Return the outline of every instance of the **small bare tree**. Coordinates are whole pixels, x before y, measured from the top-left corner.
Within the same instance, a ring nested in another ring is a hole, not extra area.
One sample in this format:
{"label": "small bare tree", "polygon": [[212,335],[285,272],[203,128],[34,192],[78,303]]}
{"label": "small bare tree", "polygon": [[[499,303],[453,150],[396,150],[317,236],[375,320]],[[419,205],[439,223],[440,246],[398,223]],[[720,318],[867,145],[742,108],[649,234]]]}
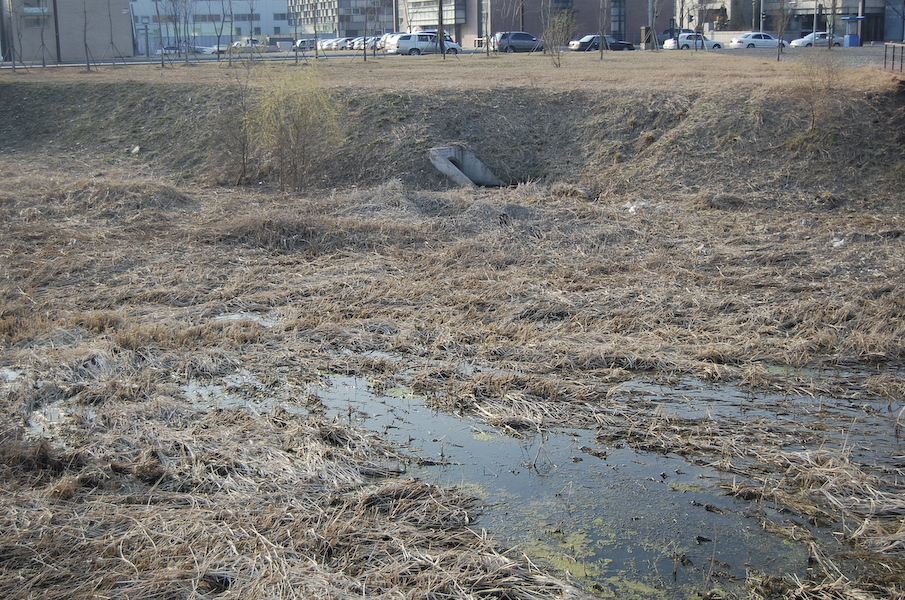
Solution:
{"label": "small bare tree", "polygon": [[438,50],[445,61],[446,58],[446,53],[445,36],[443,16],[443,0],[438,0],[438,27],[437,36]]}
{"label": "small bare tree", "polygon": [[[24,24],[21,22],[23,2],[20,0],[17,2],[11,2],[6,5],[11,31],[9,42],[9,55],[8,59],[11,60],[12,68],[12,72],[16,71],[17,54],[20,62],[24,65],[21,54],[23,30]],[[17,50],[16,41],[18,41],[18,53]]]}
{"label": "small bare tree", "polygon": [[163,42],[163,38],[165,21],[161,17],[160,6],[160,2],[155,2],[155,7],[158,26],[158,47],[160,51],[161,61],[160,68],[165,68],[165,48]]}
{"label": "small bare tree", "polygon": [[793,12],[790,8],[787,0],[777,0],[776,8],[773,15],[774,19],[775,28],[778,40],[777,47],[777,61],[781,61],[781,56],[784,44],[784,36],[788,27]]}
{"label": "small bare tree", "polygon": [[[827,49],[832,50],[835,39],[835,22],[836,16],[839,6],[838,0],[829,0],[828,13],[826,17],[827,27]],[[815,44],[816,46],[816,39]]]}
{"label": "small bare tree", "polygon": [[[212,23],[216,39],[215,52],[218,62],[220,61],[220,55],[221,41],[226,20],[228,5],[228,0],[219,0],[219,11],[220,9],[219,19],[214,19]],[[213,14],[212,0],[207,0],[208,14],[211,15]]]}
{"label": "small bare tree", "polygon": [[610,8],[610,0],[599,0],[598,17],[598,33],[600,37],[599,52],[600,57],[602,60],[605,50],[608,50],[608,45],[606,41],[606,36],[609,28]]}
{"label": "small bare tree", "polygon": [[183,45],[185,52],[185,62],[189,63],[189,53],[194,50],[193,37],[194,27],[193,23],[194,17],[194,0],[180,0],[180,21],[183,28]]}
{"label": "small bare tree", "polygon": [[544,32],[545,46],[550,50],[550,54],[554,67],[560,67],[562,63],[562,48],[568,45],[575,28],[575,20],[572,11],[554,9],[552,1],[546,4],[544,23]]}
{"label": "small bare tree", "polygon": [[46,56],[48,52],[45,41],[45,36],[48,12],[45,0],[38,0],[38,7],[40,11],[39,17],[40,27],[40,39],[41,43],[40,48],[42,68],[46,68]]}
{"label": "small bare tree", "polygon": [[83,26],[82,31],[86,62],[86,69],[89,73],[91,71],[90,52],[88,40],[89,25],[88,12],[88,5],[87,0],[83,0],[82,4]]}

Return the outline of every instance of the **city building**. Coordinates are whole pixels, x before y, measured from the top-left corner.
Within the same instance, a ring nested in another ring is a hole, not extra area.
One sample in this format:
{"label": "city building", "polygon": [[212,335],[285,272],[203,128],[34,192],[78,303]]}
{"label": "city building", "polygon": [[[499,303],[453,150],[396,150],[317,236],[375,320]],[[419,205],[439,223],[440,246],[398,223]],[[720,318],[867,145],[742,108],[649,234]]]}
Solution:
{"label": "city building", "polygon": [[288,9],[307,33],[317,32],[321,36],[346,37],[396,31],[433,30],[441,25],[440,13],[442,1],[442,27],[465,48],[481,48],[486,38],[497,31],[526,31],[542,36],[550,15],[563,12],[573,15],[576,36],[597,32],[601,29],[619,38],[637,43],[641,41],[642,29],[650,23],[649,15],[654,14],[655,30],[668,28],[674,6],[665,0],[288,0]]}
{"label": "city building", "polygon": [[248,37],[257,39],[263,44],[274,44],[279,41],[292,41],[301,37],[303,32],[287,9],[287,0],[132,0],[131,6],[136,55],[154,54],[159,47],[182,47],[199,48],[248,42]]}
{"label": "city building", "polygon": [[876,41],[903,41],[903,16],[905,12],[905,0],[728,0],[676,0],[675,12],[678,23],[683,27],[702,28],[704,32],[728,30],[737,31],[762,30],[775,33],[779,28],[782,12],[786,11],[788,22],[784,28],[786,40],[791,40],[815,31],[827,31],[831,27],[838,36],[848,33],[845,18],[863,16],[853,24],[862,43]]}
{"label": "city building", "polygon": [[88,61],[133,56],[132,29],[130,23],[130,9],[128,0],[94,0],[86,3],[81,0],[0,0],[0,53],[5,61],[15,60],[27,64],[50,64],[68,61]]}

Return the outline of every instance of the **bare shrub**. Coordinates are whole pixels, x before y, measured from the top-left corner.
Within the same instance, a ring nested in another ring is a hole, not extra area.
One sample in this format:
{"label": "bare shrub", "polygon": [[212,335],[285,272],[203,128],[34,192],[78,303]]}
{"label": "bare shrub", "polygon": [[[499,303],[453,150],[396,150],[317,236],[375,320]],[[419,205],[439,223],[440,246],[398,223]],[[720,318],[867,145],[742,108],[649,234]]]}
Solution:
{"label": "bare shrub", "polygon": [[567,46],[573,34],[575,26],[575,22],[574,15],[570,12],[555,12],[552,4],[547,7],[547,13],[546,24],[543,35],[545,40],[545,46],[549,51],[554,67],[560,67],[562,63],[562,48]]}
{"label": "bare shrub", "polygon": [[255,122],[254,133],[256,150],[261,153],[262,162],[273,164],[276,170],[281,190],[301,190],[311,175],[311,168],[318,158],[326,155],[339,140],[339,128],[336,106],[329,94],[320,87],[315,68],[311,67],[282,75],[268,91],[255,110]]}
{"label": "bare shrub", "polygon": [[809,116],[808,132],[816,130],[822,119],[831,117],[836,103],[837,89],[841,74],[841,67],[835,56],[829,53],[821,52],[811,49],[804,54],[798,61],[798,85],[791,88],[793,96],[800,100],[806,106]]}

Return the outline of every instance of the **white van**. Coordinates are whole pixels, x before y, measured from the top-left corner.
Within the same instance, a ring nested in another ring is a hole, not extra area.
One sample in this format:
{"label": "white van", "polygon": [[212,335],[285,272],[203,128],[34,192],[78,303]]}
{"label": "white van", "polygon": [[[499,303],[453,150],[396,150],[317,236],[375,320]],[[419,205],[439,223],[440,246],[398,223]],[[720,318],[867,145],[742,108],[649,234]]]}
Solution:
{"label": "white van", "polygon": [[262,46],[261,42],[256,38],[244,38],[240,40],[233,43],[233,47],[239,48],[246,47],[251,47],[256,48]]}
{"label": "white van", "polygon": [[[408,33],[391,36],[386,43],[386,52],[389,54],[402,54],[415,55],[433,53],[439,52],[439,46],[437,33],[433,31],[420,31],[422,32]],[[447,34],[444,39],[445,50],[447,54],[458,54],[462,49],[460,45],[453,41],[451,37]]]}
{"label": "white van", "polygon": [[314,39],[297,39],[290,50],[303,52],[308,51],[314,51],[317,45]]}

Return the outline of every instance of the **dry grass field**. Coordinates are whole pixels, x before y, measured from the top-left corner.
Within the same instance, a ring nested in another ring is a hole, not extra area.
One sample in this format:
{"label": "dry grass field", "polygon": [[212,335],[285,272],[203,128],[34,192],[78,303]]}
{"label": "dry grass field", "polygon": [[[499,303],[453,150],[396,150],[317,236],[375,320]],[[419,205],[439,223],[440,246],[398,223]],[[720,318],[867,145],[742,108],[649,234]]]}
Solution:
{"label": "dry grass field", "polygon": [[[756,507],[769,503],[838,532],[839,548],[812,545],[813,577],[808,581],[755,572],[733,595],[755,598],[902,598],[905,594],[905,453],[905,344],[905,96],[899,81],[878,69],[847,67],[828,52],[779,61],[737,54],[640,52],[566,56],[558,69],[545,56],[328,58],[322,62],[106,67],[90,74],[76,68],[0,72],[0,531],[0,595],[6,598],[567,598],[592,594],[555,578],[475,524],[481,498],[404,477],[408,454],[379,435],[319,418],[317,398],[301,391],[335,373],[356,373],[378,389],[404,384],[430,396],[442,410],[475,414],[512,436],[568,424],[600,429],[599,442],[682,456],[736,476],[728,492]],[[726,420],[672,418],[621,387],[632,380],[738,385],[751,393],[826,398],[854,407],[854,419],[825,428],[752,416]],[[240,371],[262,383],[242,391],[253,402],[278,395],[311,413],[211,409],[188,400],[186,385],[224,382]],[[463,143],[511,187],[455,189],[429,166],[429,147]],[[862,461],[859,446],[835,442],[868,417],[891,450]],[[330,101],[297,139],[289,126],[309,118],[314,99]],[[757,514],[763,528],[797,539],[787,526]],[[290,140],[296,152],[287,160],[273,140]],[[842,556],[858,556],[859,569],[842,568]],[[297,107],[298,113],[261,112],[260,107]],[[328,112],[336,130],[322,138]]]}

